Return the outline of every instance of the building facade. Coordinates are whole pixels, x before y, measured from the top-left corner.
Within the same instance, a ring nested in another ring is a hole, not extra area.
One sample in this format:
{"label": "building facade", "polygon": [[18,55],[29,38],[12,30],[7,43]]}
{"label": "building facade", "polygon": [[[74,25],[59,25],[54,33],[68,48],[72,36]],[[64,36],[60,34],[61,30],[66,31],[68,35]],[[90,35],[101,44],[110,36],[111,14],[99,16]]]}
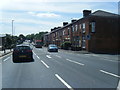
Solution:
{"label": "building facade", "polygon": [[82,18],[78,20],[73,20],[70,24],[66,23],[65,26],[63,23],[63,27],[53,29],[52,31],[44,36],[44,41],[46,45],[46,46],[50,44],[55,44],[59,46],[60,48],[60,46],[63,42],[67,41],[71,42],[71,48],[74,50],[86,50],[90,52],[101,53],[116,53],[120,52],[120,50],[119,46],[120,42],[119,38],[120,38],[119,34],[120,30],[120,15],[115,14],[99,10],[93,13],[92,14],[90,10],[84,10],[83,13],[83,18]]}

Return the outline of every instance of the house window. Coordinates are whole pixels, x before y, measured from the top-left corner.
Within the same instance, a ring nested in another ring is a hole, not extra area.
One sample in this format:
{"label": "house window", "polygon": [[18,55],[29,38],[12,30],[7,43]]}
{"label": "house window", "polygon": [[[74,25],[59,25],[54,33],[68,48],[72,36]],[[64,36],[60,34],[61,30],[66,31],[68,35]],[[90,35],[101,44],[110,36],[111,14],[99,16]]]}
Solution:
{"label": "house window", "polygon": [[83,27],[85,30],[85,23],[83,23]]}
{"label": "house window", "polygon": [[91,32],[95,32],[95,22],[92,22],[91,25]]}
{"label": "house window", "polygon": [[81,23],[79,26],[80,30],[81,28]]}
{"label": "house window", "polygon": [[78,26],[76,24],[75,28],[76,26],[76,32],[78,30]]}
{"label": "house window", "polygon": [[85,33],[85,23],[83,23],[82,26],[82,33]]}
{"label": "house window", "polygon": [[63,30],[63,35],[65,35],[65,30]]}
{"label": "house window", "polygon": [[68,28],[68,36],[70,33],[70,28]]}
{"label": "house window", "polygon": [[72,30],[74,33],[74,26],[72,26]]}

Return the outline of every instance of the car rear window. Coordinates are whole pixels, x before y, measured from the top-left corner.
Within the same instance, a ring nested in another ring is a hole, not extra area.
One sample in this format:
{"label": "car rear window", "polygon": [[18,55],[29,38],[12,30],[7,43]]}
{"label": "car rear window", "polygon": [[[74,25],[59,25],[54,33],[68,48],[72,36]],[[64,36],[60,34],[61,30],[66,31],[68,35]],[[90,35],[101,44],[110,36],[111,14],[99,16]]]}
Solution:
{"label": "car rear window", "polygon": [[15,48],[18,50],[27,50],[25,49],[30,50],[30,47],[26,46],[19,46]]}

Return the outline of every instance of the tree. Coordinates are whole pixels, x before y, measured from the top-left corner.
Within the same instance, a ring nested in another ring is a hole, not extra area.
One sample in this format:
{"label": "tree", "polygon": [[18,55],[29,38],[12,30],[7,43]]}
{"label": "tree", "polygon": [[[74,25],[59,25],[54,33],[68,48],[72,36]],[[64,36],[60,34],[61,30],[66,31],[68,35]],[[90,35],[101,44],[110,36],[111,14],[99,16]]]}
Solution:
{"label": "tree", "polygon": [[67,50],[71,48],[71,42],[70,41],[66,41],[61,44],[61,48]]}
{"label": "tree", "polygon": [[33,40],[35,36],[34,34],[30,34],[26,36],[26,39],[29,40],[33,41]]}
{"label": "tree", "polygon": [[6,34],[5,39],[5,48],[6,48],[10,49],[12,44],[12,37],[10,35]]}
{"label": "tree", "polygon": [[24,40],[25,42],[26,37],[22,34],[20,34],[19,37],[20,42],[23,43]]}

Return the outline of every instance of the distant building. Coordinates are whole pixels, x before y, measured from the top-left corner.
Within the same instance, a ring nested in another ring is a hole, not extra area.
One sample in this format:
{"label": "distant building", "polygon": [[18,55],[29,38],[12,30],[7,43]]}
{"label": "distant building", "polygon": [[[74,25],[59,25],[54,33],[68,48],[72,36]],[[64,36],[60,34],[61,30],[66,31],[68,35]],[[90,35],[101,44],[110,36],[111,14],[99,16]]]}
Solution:
{"label": "distant building", "polygon": [[120,49],[119,46],[120,42],[119,38],[120,38],[119,34],[120,30],[119,26],[120,24],[120,15],[100,10],[97,11],[93,13],[92,14],[90,10],[84,10],[83,13],[83,18],[79,19],[80,20],[71,21],[71,22],[69,25],[68,23],[64,25],[60,28],[54,30],[44,36],[44,40],[46,44],[46,45],[51,44],[57,44],[60,48],[60,46],[63,42],[67,41],[71,42],[72,46],[71,45],[72,50],[86,50],[90,52],[101,53],[120,53]]}

